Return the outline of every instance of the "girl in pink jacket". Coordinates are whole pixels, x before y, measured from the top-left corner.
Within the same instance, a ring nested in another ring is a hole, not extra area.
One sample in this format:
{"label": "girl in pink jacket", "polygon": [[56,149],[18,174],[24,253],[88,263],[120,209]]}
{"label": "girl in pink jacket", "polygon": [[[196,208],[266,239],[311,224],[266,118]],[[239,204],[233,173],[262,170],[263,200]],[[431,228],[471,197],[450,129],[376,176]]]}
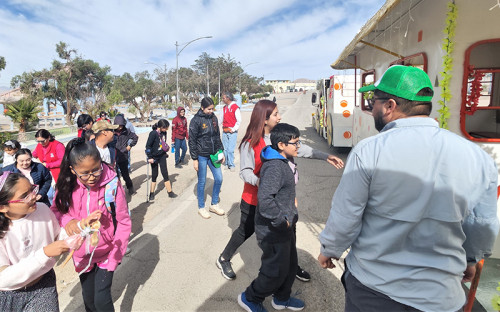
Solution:
{"label": "girl in pink jacket", "polygon": [[52,208],[61,225],[69,235],[78,234],[82,232],[88,234],[87,239],[79,249],[74,252],[73,259],[76,271],[80,273],[80,279],[85,307],[87,311],[114,311],[111,290],[113,274],[125,253],[131,231],[131,221],[124,191],[115,172],[109,165],[102,163],[100,155],[96,147],[85,142],[84,138],[77,138],[72,140],[67,144],[56,189],[55,199]]}

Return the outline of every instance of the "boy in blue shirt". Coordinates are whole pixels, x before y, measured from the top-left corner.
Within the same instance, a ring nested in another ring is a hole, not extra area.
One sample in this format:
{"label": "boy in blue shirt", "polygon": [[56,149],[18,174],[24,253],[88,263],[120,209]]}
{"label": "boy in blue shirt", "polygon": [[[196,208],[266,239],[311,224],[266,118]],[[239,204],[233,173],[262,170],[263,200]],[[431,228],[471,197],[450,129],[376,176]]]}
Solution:
{"label": "boy in blue shirt", "polygon": [[304,309],[304,301],[290,296],[293,283],[295,278],[298,261],[294,228],[298,218],[298,212],[295,202],[296,166],[293,162],[293,157],[297,156],[300,132],[295,126],[280,123],[274,127],[270,134],[271,145],[264,148],[261,153],[262,165],[260,173],[260,181],[258,191],[258,202],[255,219],[255,232],[258,243],[263,252],[259,273],[257,277],[238,298],[239,305],[248,312],[259,311],[266,311],[262,305],[265,297],[273,294],[272,306],[279,310],[287,308],[296,311]]}

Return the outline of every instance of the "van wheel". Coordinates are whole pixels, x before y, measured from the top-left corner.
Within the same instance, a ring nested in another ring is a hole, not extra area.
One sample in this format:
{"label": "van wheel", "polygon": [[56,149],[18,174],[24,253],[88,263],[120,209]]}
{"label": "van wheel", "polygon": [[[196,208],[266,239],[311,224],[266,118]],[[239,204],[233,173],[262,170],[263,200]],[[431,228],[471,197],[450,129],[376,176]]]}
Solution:
{"label": "van wheel", "polygon": [[327,141],[329,146],[332,146],[333,144],[333,128],[332,119],[331,115],[328,115],[327,122]]}

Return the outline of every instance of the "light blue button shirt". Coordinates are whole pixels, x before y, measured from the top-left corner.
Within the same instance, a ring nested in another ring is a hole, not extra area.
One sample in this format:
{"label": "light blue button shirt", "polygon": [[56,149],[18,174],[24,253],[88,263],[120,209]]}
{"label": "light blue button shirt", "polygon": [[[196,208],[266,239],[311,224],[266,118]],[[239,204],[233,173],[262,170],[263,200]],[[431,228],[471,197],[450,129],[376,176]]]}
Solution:
{"label": "light blue button shirt", "polygon": [[415,117],[399,119],[387,124],[380,134],[363,140],[350,152],[340,184],[333,197],[331,211],[325,229],[320,235],[322,255],[338,258],[351,246],[350,252],[346,259],[349,270],[364,285],[384,294],[401,303],[426,311],[458,311],[466,301],[460,282],[468,260],[471,264],[489,255],[499,229],[497,214],[497,182],[498,172],[492,158],[475,144],[439,127],[436,121],[430,118]]}

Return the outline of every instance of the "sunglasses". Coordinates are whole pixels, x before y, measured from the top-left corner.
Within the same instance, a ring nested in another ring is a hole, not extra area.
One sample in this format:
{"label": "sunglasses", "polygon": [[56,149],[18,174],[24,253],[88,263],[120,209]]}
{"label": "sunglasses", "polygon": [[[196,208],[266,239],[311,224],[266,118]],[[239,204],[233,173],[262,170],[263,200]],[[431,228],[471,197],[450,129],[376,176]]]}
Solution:
{"label": "sunglasses", "polygon": [[372,99],[367,99],[368,107],[371,109],[373,109],[374,105],[377,100],[388,100],[391,98],[370,98]]}
{"label": "sunglasses", "polygon": [[39,187],[38,185],[32,185],[32,188],[30,192],[22,199],[12,200],[8,201],[8,203],[23,203],[28,204],[32,202],[36,197],[38,195]]}

